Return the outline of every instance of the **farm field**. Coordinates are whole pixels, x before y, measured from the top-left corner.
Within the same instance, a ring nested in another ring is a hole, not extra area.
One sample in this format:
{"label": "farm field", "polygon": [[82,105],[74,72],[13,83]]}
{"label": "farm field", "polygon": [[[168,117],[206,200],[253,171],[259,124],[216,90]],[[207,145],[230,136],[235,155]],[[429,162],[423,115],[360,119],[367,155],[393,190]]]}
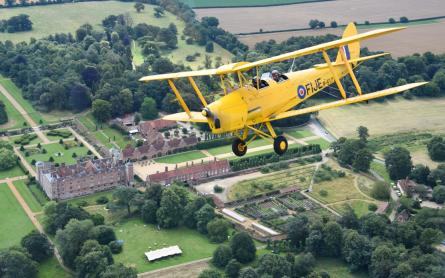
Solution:
{"label": "farm field", "polygon": [[[46,149],[47,153],[45,154],[40,151],[36,148],[25,148],[25,152],[30,150],[30,155],[27,157],[25,156],[29,164],[32,160],[39,161],[48,161],[50,157],[53,157],[55,163],[59,163],[74,164],[76,163],[76,159],[72,157],[73,153],[76,153],[77,157],[86,156],[88,151],[87,147],[76,146],[72,146],[66,151],[62,144],[56,143],[50,143],[52,144],[43,145],[41,149]],[[58,155],[60,152],[62,155]]]}
{"label": "farm field", "polygon": [[206,157],[206,155],[200,151],[196,150],[192,151],[189,151],[171,155],[165,156],[158,158],[155,159],[156,162],[159,163],[175,164],[193,160],[204,158]]}
{"label": "farm field", "polygon": [[38,124],[42,123],[42,124],[46,123],[45,119],[43,118],[39,112],[37,112],[29,102],[23,98],[21,90],[8,78],[6,78],[0,75],[0,83],[14,98],[23,108],[29,116],[33,119],[36,124]]}
{"label": "farm field", "polygon": [[25,174],[23,170],[17,165],[12,168],[7,170],[1,171],[0,172],[0,179],[10,178],[20,176],[24,176]]}
{"label": "farm field", "polygon": [[245,1],[227,0],[226,1],[222,0],[216,0],[212,1],[204,0],[180,0],[193,8],[221,7],[229,7],[252,6],[252,7],[259,6],[264,6],[283,5],[294,4],[318,1],[316,0],[268,0],[270,1],[264,0],[249,0]]}
{"label": "farm field", "polygon": [[21,238],[27,234],[35,228],[30,221],[20,205],[17,201],[15,197],[6,184],[0,184],[0,211],[2,212],[0,215],[0,235],[1,233],[0,242],[0,249],[2,249],[16,245],[20,243]]}
{"label": "farm field", "polygon": [[227,194],[228,200],[234,200],[246,198],[279,189],[295,186],[302,190],[307,189],[314,172],[314,166],[307,166],[301,167],[295,166],[297,167],[292,167],[286,170],[275,172],[271,174],[255,179],[246,180],[238,182],[232,186],[230,188]]}
{"label": "farm field", "polygon": [[[124,248],[122,253],[114,256],[115,262],[120,262],[126,265],[130,264],[135,266],[138,272],[144,272],[184,263],[209,257],[211,257],[214,250],[219,245],[210,243],[207,237],[195,231],[184,227],[166,230],[158,230],[154,225],[146,225],[139,219],[132,219],[122,223],[115,225],[115,229],[117,238],[124,241]],[[156,262],[148,263],[143,253],[152,250],[174,245],[178,245],[184,253],[182,255],[162,260]]]}
{"label": "farm field", "polygon": [[356,136],[356,128],[361,125],[367,127],[371,136],[375,136],[400,132],[416,132],[420,131],[445,132],[445,122],[443,119],[443,108],[445,105],[445,98],[418,99],[408,100],[398,97],[393,100],[389,100],[382,103],[374,102],[367,104],[356,104],[334,109],[320,111],[318,117],[322,123],[334,136],[338,138],[343,136],[347,137]]}
{"label": "farm field", "polygon": [[[328,24],[332,21],[336,21],[340,24],[346,24],[352,21],[363,22],[367,20],[371,22],[386,22],[391,17],[398,19],[403,16],[413,19],[442,16],[445,9],[445,2],[438,0],[431,0],[427,3],[416,0],[395,0],[391,1],[381,0],[368,1],[344,0],[342,1],[335,1],[308,3],[295,5],[268,7],[227,8],[221,9],[215,8],[195,10],[199,18],[206,16],[214,16],[219,19],[221,27],[233,33],[252,32],[258,32],[261,28],[265,31],[272,30],[282,30],[308,27],[308,22],[312,19],[317,19],[325,22]],[[429,33],[432,35],[439,33]],[[371,15],[369,11],[373,11]]]}
{"label": "farm field", "polygon": [[24,180],[19,180],[21,181],[16,181],[14,182],[14,186],[16,187],[20,194],[33,212],[39,212],[43,209],[41,205],[36,199],[31,192],[27,185],[26,185]]}

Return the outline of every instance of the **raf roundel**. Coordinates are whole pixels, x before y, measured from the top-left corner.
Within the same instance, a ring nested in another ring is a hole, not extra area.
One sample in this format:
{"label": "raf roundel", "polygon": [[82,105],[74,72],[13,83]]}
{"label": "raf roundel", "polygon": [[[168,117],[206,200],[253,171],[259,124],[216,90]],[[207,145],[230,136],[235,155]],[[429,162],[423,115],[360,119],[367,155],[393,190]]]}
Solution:
{"label": "raf roundel", "polygon": [[300,99],[304,99],[306,96],[306,92],[307,94],[306,88],[304,86],[300,85],[301,86],[298,86],[297,92],[298,96]]}

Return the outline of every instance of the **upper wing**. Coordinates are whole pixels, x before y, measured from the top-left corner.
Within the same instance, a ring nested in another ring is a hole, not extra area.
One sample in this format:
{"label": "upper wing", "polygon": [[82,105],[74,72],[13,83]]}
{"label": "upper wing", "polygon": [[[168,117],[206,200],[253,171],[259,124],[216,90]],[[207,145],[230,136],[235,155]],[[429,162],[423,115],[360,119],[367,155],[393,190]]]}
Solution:
{"label": "upper wing", "polygon": [[272,121],[290,117],[298,116],[304,114],[311,113],[322,110],[327,109],[343,106],[350,104],[369,100],[389,95],[399,93],[425,84],[429,82],[420,82],[416,83],[412,83],[379,91],[362,95],[341,100],[318,105],[296,110],[292,110],[278,114],[278,115],[272,116],[266,121]]}
{"label": "upper wing", "polygon": [[339,47],[345,45],[358,41],[375,37],[405,29],[405,27],[397,27],[393,28],[388,28],[375,30],[351,36],[325,43],[302,49],[284,54],[254,62],[239,66],[234,69],[237,71],[245,71],[255,67],[264,65],[272,63],[280,62],[291,59],[299,57],[316,53],[321,51]]}
{"label": "upper wing", "polygon": [[178,113],[169,115],[163,117],[164,120],[168,120],[184,122],[189,122],[204,123],[208,123],[207,118],[206,118],[199,112],[190,111],[190,116],[185,112]]}

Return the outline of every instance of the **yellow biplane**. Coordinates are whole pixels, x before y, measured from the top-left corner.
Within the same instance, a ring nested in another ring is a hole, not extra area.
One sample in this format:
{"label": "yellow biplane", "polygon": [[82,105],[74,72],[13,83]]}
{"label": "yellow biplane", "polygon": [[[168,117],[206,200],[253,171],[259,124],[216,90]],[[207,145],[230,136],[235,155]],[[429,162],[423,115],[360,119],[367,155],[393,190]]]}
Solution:
{"label": "yellow biplane", "polygon": [[[289,146],[285,136],[277,136],[272,126],[272,121],[364,101],[402,92],[422,85],[427,82],[413,83],[376,92],[364,94],[353,71],[360,62],[385,55],[386,53],[364,57],[360,57],[360,41],[398,31],[405,28],[386,28],[358,34],[354,24],[350,23],[346,28],[341,39],[306,48],[255,62],[240,62],[226,65],[213,69],[184,72],[147,76],[139,80],[146,82],[157,80],[167,80],[180,105],[185,112],[165,116],[164,119],[184,122],[207,123],[214,134],[231,133],[235,136],[232,148],[235,155],[242,156],[246,153],[248,144],[258,136],[273,142],[275,152],[280,155],[284,154]],[[276,72],[260,75],[260,66],[288,60],[320,52],[323,56],[325,64],[316,65],[312,68],[283,74]],[[193,78],[197,76],[216,76],[220,76],[221,86],[225,96],[209,104],[197,86]],[[333,83],[337,85],[341,95],[341,100],[295,110],[293,108]],[[202,104],[203,108],[201,112],[190,111],[188,107],[174,83],[177,78],[187,78]],[[339,79],[349,74],[357,92],[357,96],[348,97]],[[229,92],[226,83],[227,76],[234,74],[237,78],[237,88]],[[326,50],[338,48],[338,53],[335,61],[331,61]],[[256,77],[252,80],[248,80],[245,73],[251,70],[256,71]],[[255,134],[248,140],[250,132]]]}

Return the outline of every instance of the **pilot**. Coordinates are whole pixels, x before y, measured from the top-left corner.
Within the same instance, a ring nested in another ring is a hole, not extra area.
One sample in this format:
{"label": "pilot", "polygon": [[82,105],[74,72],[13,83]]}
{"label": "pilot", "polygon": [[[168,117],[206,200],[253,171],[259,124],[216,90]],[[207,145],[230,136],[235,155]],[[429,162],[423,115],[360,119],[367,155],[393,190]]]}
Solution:
{"label": "pilot", "polygon": [[[258,89],[262,89],[263,88],[268,86],[268,85],[265,81],[261,79],[257,76],[252,79],[252,86]],[[258,87],[259,84],[259,88]]]}
{"label": "pilot", "polygon": [[273,70],[272,73],[272,79],[276,82],[278,82],[276,83],[280,82],[284,80],[282,77],[282,74],[277,70]]}

